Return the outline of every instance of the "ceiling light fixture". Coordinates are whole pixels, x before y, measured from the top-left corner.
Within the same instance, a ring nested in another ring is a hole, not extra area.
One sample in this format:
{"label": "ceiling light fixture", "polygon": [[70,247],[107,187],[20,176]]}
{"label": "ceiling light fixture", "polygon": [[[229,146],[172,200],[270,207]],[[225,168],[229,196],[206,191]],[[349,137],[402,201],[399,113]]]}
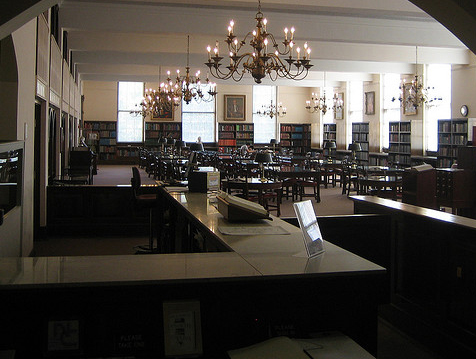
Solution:
{"label": "ceiling light fixture", "polygon": [[[212,53],[212,48],[208,45],[208,61],[205,63],[210,70],[211,75],[217,78],[225,80],[232,78],[235,81],[240,81],[243,77],[245,73],[250,73],[257,84],[261,83],[262,79],[268,75],[273,82],[278,78],[285,78],[293,80],[299,80],[304,79],[307,75],[309,70],[313,65],[310,64],[310,56],[311,50],[305,42],[302,55],[300,47],[295,48],[294,35],[295,30],[293,26],[290,30],[284,29],[285,38],[283,42],[284,49],[280,50],[277,42],[272,34],[267,32],[267,19],[263,17],[261,10],[261,4],[258,0],[258,11],[255,17],[257,22],[256,29],[246,35],[240,42],[234,34],[234,20],[230,21],[228,28],[228,35],[224,41],[227,44],[230,63],[223,72],[220,67],[223,58],[220,54],[218,40]],[[248,41],[253,50],[239,55],[240,50]],[[268,52],[268,47],[274,49],[274,52]]]}
{"label": "ceiling light fixture", "polygon": [[[415,47],[415,74],[413,80],[409,82],[403,79],[399,87],[400,93],[398,100],[399,100],[402,108],[406,110],[409,109],[416,111],[418,107],[422,107],[424,105],[430,107],[437,104],[437,101],[441,101],[443,99],[440,97],[431,97],[429,92],[434,90],[434,87],[425,87],[423,77],[424,76],[418,75],[418,46]],[[392,103],[398,99],[393,96]]]}
{"label": "ceiling light fixture", "polygon": [[[324,80],[323,93],[322,97],[317,97],[318,95],[313,92],[311,96],[311,100],[307,100],[305,108],[311,113],[315,113],[316,112],[321,111],[324,116],[329,108],[326,103],[327,99],[326,94],[326,74],[324,71]],[[332,109],[335,112],[343,107],[343,100],[338,98],[337,92],[335,93],[332,99],[333,101]]]}
{"label": "ceiling light fixture", "polygon": [[270,105],[262,105],[261,109],[259,109],[256,113],[259,115],[264,117],[268,116],[271,118],[276,117],[282,117],[286,115],[286,107],[283,106],[281,102],[276,105],[274,105],[272,99]]}

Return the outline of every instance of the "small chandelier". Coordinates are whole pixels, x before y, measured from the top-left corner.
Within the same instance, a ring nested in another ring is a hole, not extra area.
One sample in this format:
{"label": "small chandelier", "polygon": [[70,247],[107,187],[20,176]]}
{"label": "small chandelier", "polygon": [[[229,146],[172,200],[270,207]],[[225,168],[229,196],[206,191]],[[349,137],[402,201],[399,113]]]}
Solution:
{"label": "small chandelier", "polygon": [[328,109],[328,107],[326,103],[326,99],[325,88],[323,91],[323,96],[318,98],[316,93],[312,93],[311,100],[307,100],[306,102],[306,106],[305,108],[309,111],[307,112],[314,113],[320,111],[321,111],[323,115],[325,115]]}
{"label": "small chandelier", "polygon": [[[225,80],[232,78],[235,81],[240,81],[247,72],[251,74],[257,84],[261,83],[261,80],[268,75],[273,82],[278,78],[285,78],[295,80],[299,80],[304,79],[307,75],[309,70],[313,65],[310,64],[310,56],[311,50],[305,42],[303,53],[301,57],[301,47],[295,49],[294,36],[294,26],[289,32],[288,28],[284,28],[285,38],[283,42],[284,49],[280,50],[277,42],[272,34],[267,32],[267,19],[263,17],[261,10],[261,5],[259,0],[258,9],[255,18],[257,22],[256,29],[246,35],[240,42],[234,34],[234,20],[230,21],[227,38],[224,40],[227,44],[230,61],[229,66],[226,66],[226,70],[220,70],[222,57],[219,54],[219,45],[217,40],[212,56],[212,50],[210,46],[207,47],[208,55],[208,61],[205,63],[214,77]],[[240,55],[238,53],[248,40],[252,48],[251,52],[244,53]],[[274,52],[268,52],[268,46],[274,48]],[[296,51],[296,57],[293,56]]]}
{"label": "small chandelier", "polygon": [[[188,105],[192,100],[208,102],[213,101],[217,93],[216,88],[216,84],[209,81],[208,76],[205,80],[206,84],[202,86],[200,78],[200,70],[193,76],[190,75],[189,57],[189,36],[187,36],[187,58],[186,75],[181,77],[179,69],[177,72],[177,76],[175,80],[175,84],[172,84],[170,77],[170,72],[168,72],[169,77],[167,80],[171,88],[173,88],[174,93],[174,97],[181,98]],[[204,93],[202,87],[209,88]]]}
{"label": "small chandelier", "polygon": [[[307,100],[305,108],[311,113],[315,113],[316,112],[321,111],[324,116],[328,112],[329,107],[326,103],[327,99],[326,94],[326,74],[324,71],[324,77],[323,96],[318,98],[316,93],[312,93],[311,100]],[[343,106],[343,100],[339,98],[335,92],[332,99],[333,103],[332,108],[334,112],[341,109]]]}
{"label": "small chandelier", "polygon": [[264,117],[264,116],[268,116],[271,118],[276,117],[282,117],[286,115],[286,107],[283,106],[281,102],[276,105],[274,105],[272,99],[270,105],[262,105],[261,109],[257,111],[257,114]]}
{"label": "small chandelier", "polygon": [[[424,104],[428,107],[435,105],[437,101],[441,101],[443,99],[440,97],[431,97],[428,92],[434,90],[434,87],[425,87],[424,85],[423,76],[418,75],[418,48],[416,45],[416,50],[415,73],[413,80],[410,82],[403,80],[399,86],[400,94],[398,98],[403,109],[412,109],[416,111],[418,107],[422,107]],[[393,96],[392,103],[398,99]]]}

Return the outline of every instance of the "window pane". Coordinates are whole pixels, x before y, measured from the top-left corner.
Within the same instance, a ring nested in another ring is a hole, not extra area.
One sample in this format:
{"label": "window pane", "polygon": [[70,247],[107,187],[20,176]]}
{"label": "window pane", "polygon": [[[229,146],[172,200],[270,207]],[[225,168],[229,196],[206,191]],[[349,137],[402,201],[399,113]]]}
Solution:
{"label": "window pane", "polygon": [[118,82],[118,108],[117,131],[117,142],[143,142],[143,120],[142,116],[134,115],[130,114],[131,111],[136,109],[136,105],[140,103],[143,97],[144,85],[142,82]]}
{"label": "window pane", "polygon": [[215,138],[214,134],[215,130],[214,124],[215,120],[215,113],[204,113],[182,112],[182,134],[184,142],[195,142],[200,135],[202,142],[214,142]]}
{"label": "window pane", "polygon": [[134,110],[141,101],[143,97],[144,91],[144,86],[142,82],[119,82],[118,89],[118,111],[129,111]]}
{"label": "window pane", "polygon": [[253,113],[254,133],[254,143],[270,143],[271,138],[276,138],[275,135],[276,121],[275,117],[271,118],[268,116],[261,116]]}
{"label": "window pane", "polygon": [[451,118],[451,65],[432,64],[427,66],[427,84],[431,89],[429,92],[429,99],[442,97],[442,100],[434,102],[434,106],[429,102],[430,107],[427,109],[425,130],[426,136],[426,150],[437,151],[438,147],[437,130],[437,123],[438,119],[446,119]]}
{"label": "window pane", "polygon": [[117,142],[142,142],[143,138],[142,137],[143,130],[142,127],[143,121],[142,116],[133,115],[128,112],[120,111],[118,114]]}
{"label": "window pane", "polygon": [[276,117],[271,118],[268,116],[261,116],[256,114],[257,111],[262,109],[262,106],[270,106],[272,101],[274,106],[277,104],[276,97],[276,87],[274,86],[255,85],[253,88],[253,112],[254,134],[254,143],[269,143],[271,139],[276,138]]}

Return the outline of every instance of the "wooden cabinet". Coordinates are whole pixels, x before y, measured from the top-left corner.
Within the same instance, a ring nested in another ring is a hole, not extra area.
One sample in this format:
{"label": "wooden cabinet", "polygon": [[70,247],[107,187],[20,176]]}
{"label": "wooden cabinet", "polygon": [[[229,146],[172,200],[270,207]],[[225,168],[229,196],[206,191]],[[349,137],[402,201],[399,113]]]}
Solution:
{"label": "wooden cabinet", "polygon": [[406,167],[411,165],[411,121],[399,122],[389,122],[389,149],[388,160],[390,164],[397,164]]}
{"label": "wooden cabinet", "polygon": [[474,207],[476,195],[475,185],[475,172],[470,170],[446,168],[444,169],[437,169],[437,183],[436,187],[437,193],[437,202],[439,206],[448,207],[452,208],[454,214],[459,213],[459,209],[465,209]]}
{"label": "wooden cabinet", "polygon": [[364,164],[368,164],[369,160],[369,141],[368,143],[369,135],[369,122],[356,122],[352,124],[352,141],[359,142],[361,145],[362,150],[356,154],[357,159],[360,163]]}
{"label": "wooden cabinet", "polygon": [[402,178],[402,202],[418,206],[429,208],[437,209],[436,196],[436,170],[433,168],[427,168],[423,170],[419,170],[418,165],[417,167],[404,170]]}
{"label": "wooden cabinet", "polygon": [[386,214],[392,216],[392,230],[390,264],[387,268],[392,279],[392,293],[390,305],[379,306],[379,315],[412,337],[428,346],[445,358],[476,358],[476,286],[476,220],[424,208],[420,208],[379,198],[358,196],[354,196],[354,213],[359,214]]}
{"label": "wooden cabinet", "polygon": [[304,155],[310,151],[311,143],[311,133],[310,124],[286,124],[284,123],[280,125],[280,144],[281,148],[285,148],[288,150],[292,150],[294,154]]}
{"label": "wooden cabinet", "polygon": [[230,153],[245,144],[249,145],[254,143],[254,124],[232,123],[218,123],[218,151],[224,153]]}

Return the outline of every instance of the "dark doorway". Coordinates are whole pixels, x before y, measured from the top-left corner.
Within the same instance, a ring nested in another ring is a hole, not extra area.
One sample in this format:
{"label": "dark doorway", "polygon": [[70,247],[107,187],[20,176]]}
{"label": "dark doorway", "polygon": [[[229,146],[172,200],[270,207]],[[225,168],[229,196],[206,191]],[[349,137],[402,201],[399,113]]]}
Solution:
{"label": "dark doorway", "polygon": [[49,132],[48,139],[48,178],[49,184],[56,176],[56,119],[57,118],[55,109],[51,108],[49,109],[48,128]]}

